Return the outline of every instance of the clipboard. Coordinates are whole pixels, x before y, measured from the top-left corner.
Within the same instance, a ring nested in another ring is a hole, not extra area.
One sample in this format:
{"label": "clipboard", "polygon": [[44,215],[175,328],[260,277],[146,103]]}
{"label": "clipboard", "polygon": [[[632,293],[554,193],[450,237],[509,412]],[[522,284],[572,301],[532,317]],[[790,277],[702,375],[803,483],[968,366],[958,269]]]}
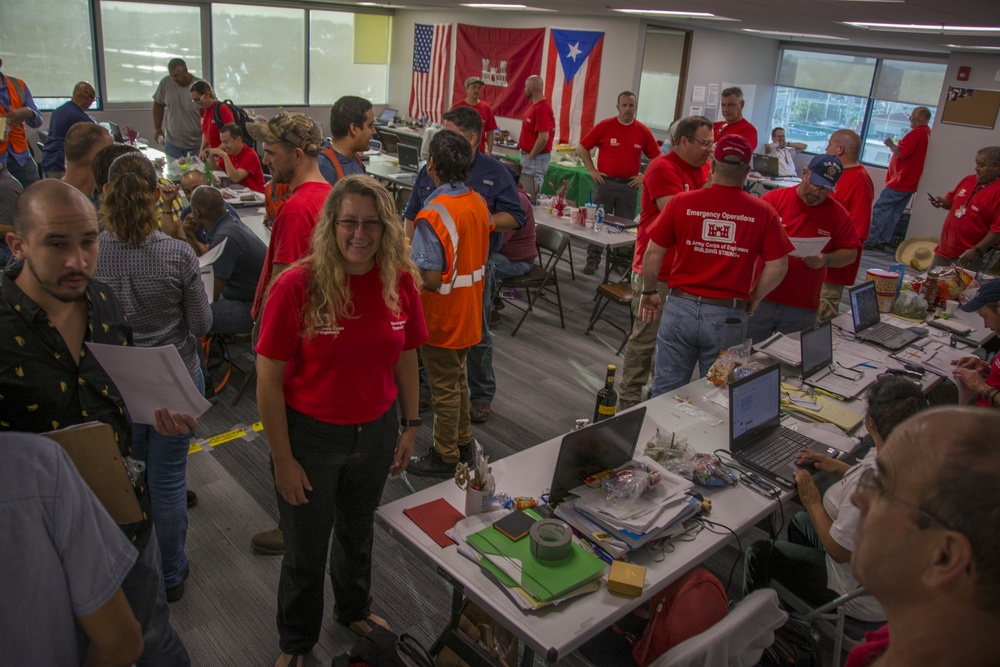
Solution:
{"label": "clipboard", "polygon": [[67,453],[83,479],[117,524],[122,525],[140,522],[144,517],[127,472],[110,425],[94,421],[42,434],[60,445]]}

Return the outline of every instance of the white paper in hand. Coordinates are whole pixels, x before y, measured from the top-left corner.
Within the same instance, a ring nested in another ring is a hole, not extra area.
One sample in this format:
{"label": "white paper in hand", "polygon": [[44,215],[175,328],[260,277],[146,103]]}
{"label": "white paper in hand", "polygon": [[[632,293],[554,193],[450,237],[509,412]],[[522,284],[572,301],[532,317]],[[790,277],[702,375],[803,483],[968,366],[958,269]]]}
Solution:
{"label": "white paper in hand", "polygon": [[176,348],[172,345],[156,347],[141,347],[88,343],[87,347],[117,387],[124,400],[131,419],[134,423],[154,425],[156,409],[166,408],[174,412],[198,418],[211,406],[194,384]]}
{"label": "white paper in hand", "polygon": [[807,257],[816,256],[820,254],[829,241],[829,237],[805,238],[799,237],[789,238],[795,249],[790,254],[790,256],[797,257]]}

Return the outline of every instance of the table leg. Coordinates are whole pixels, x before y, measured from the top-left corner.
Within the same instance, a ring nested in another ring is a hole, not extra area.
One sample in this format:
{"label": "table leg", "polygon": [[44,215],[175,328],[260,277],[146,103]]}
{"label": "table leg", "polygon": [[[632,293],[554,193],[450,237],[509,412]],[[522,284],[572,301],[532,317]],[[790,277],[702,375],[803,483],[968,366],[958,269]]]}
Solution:
{"label": "table leg", "polygon": [[610,275],[612,267],[612,254],[613,250],[610,244],[607,244],[605,248],[605,271],[603,283],[610,283]]}
{"label": "table leg", "polygon": [[[472,667],[499,667],[498,662],[481,648],[467,635],[458,629],[465,600],[463,587],[445,572],[439,568],[438,573],[453,587],[450,618],[446,627],[436,640],[430,650],[431,655],[436,656],[444,647],[448,647],[462,660]],[[525,654],[529,662],[521,664],[531,665],[533,661],[533,652],[525,646]]]}

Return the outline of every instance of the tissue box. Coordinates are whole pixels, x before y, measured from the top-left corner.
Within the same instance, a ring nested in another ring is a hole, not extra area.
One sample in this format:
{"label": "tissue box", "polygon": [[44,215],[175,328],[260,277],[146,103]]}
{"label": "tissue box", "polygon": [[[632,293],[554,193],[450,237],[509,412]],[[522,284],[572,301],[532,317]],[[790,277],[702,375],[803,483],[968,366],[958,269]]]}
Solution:
{"label": "tissue box", "polygon": [[637,597],[642,594],[644,586],[646,567],[616,560],[612,562],[607,585],[608,592],[628,597]]}

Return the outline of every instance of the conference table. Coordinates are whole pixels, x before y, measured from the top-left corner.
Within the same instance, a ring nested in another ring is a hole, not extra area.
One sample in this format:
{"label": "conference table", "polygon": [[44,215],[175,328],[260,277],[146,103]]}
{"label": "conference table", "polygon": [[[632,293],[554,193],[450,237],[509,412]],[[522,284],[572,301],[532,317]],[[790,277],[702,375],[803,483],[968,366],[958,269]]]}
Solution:
{"label": "conference table", "polygon": [[[631,553],[630,561],[647,567],[643,593],[634,599],[611,595],[603,584],[594,592],[531,613],[522,611],[476,563],[460,553],[455,544],[442,548],[404,514],[404,510],[442,498],[457,509],[465,507],[465,494],[451,479],[378,508],[375,520],[422,560],[434,566],[453,589],[452,618],[434,646],[437,650],[446,644],[469,661],[468,655],[482,655],[456,632],[463,598],[469,599],[519,639],[526,649],[521,665],[530,665],[535,654],[554,664],[726,545],[734,533],[739,535],[794,497],[792,490],[768,497],[744,485],[710,489],[696,487],[713,504],[708,519],[721,528],[700,530],[692,539],[671,541],[672,551],[664,550],[661,560],[655,560],[646,549]],[[697,379],[672,393],[658,396],[639,405],[647,408],[636,451],[640,453],[657,430],[674,432],[702,454],[729,448],[728,395],[704,379]],[[497,491],[514,496],[543,497],[550,487],[561,440],[559,436],[491,464]],[[834,427],[788,417],[782,423],[845,452],[857,447],[861,426],[848,435]],[[889,351],[856,341],[848,331],[835,334],[835,348],[865,357],[882,372],[904,367]],[[800,386],[800,370],[786,366],[782,368],[783,382]],[[839,403],[863,416],[866,407],[863,397]],[[943,377],[927,372],[921,383],[925,392],[934,387]],[[929,329],[927,339],[946,343],[947,332]],[[900,320],[894,323],[905,326],[914,324]]]}
{"label": "conference table", "polygon": [[605,270],[603,282],[609,282],[612,265],[612,254],[614,249],[632,246],[636,241],[635,228],[625,229],[615,225],[615,220],[623,224],[629,221],[613,216],[606,216],[607,223],[601,231],[595,233],[593,227],[586,227],[572,222],[569,216],[558,216],[546,206],[534,205],[533,210],[536,224],[560,231],[588,244],[602,245],[605,249]]}
{"label": "conference table", "polygon": [[398,163],[398,159],[383,153],[370,156],[365,166],[366,172],[388,186],[390,190],[394,195],[402,188],[413,188],[417,178],[417,173],[401,169]]}

